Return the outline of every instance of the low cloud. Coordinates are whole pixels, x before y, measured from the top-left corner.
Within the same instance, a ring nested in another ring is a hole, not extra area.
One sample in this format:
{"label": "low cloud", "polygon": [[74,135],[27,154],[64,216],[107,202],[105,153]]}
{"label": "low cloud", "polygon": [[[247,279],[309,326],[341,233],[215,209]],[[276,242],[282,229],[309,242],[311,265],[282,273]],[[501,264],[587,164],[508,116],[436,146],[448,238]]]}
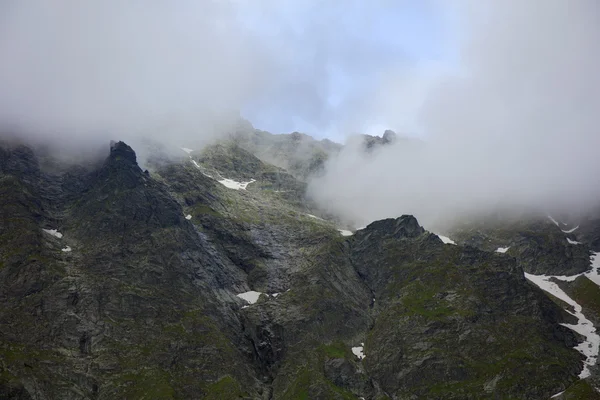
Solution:
{"label": "low cloud", "polygon": [[[197,147],[229,130],[241,112],[257,125],[309,126],[315,129],[311,134],[370,131],[378,125],[419,136],[424,145],[408,145],[403,140],[366,157],[352,144],[337,158],[330,160],[325,176],[310,183],[311,194],[325,207],[358,224],[410,212],[426,223],[450,215],[496,207],[585,208],[595,204],[600,195],[599,160],[600,63],[597,44],[600,37],[600,6],[596,0],[502,0],[423,1],[321,2],[218,0],[140,1],[7,0],[0,3],[0,132],[39,142],[50,142],[66,151],[107,144],[109,139],[123,139],[135,145],[141,138],[172,146]],[[415,19],[443,30],[434,34],[429,29],[405,28]],[[437,47],[451,50],[416,56],[420,52]],[[419,32],[417,39],[406,40],[406,35]],[[447,42],[456,41],[456,55]]]}
{"label": "low cloud", "polygon": [[246,28],[239,23],[237,6],[227,1],[164,1],[118,0],[86,1],[58,0],[50,2],[39,0],[24,1],[10,0],[0,4],[0,53],[3,61],[0,65],[0,122],[5,133],[16,132],[22,137],[77,147],[98,143],[106,144],[109,139],[149,138],[176,145],[186,144],[215,136],[239,116],[240,108],[263,87],[267,87],[267,77],[275,66],[262,43]]}
{"label": "low cloud", "polygon": [[600,51],[597,44],[600,39],[600,5],[594,0],[566,1],[457,1],[452,9],[454,20],[459,23],[461,41],[458,66],[453,73],[433,76],[416,99],[420,107],[413,113],[415,104],[407,102],[404,90],[382,90],[377,98],[384,101],[388,115],[405,113],[408,108],[420,130],[421,145],[402,141],[367,156],[354,145],[349,145],[340,155],[329,162],[325,176],[311,182],[310,193],[324,207],[359,225],[376,219],[408,213],[415,214],[423,223],[432,225],[473,212],[484,212],[507,207],[514,209],[578,210],[600,205],[600,113]]}

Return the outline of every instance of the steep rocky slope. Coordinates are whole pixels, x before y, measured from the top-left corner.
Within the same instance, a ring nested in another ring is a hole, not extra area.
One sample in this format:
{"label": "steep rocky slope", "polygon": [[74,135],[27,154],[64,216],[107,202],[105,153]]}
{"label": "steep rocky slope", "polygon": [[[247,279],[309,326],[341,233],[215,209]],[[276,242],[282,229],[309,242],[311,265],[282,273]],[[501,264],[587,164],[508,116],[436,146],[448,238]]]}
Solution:
{"label": "steep rocky slope", "polygon": [[587,243],[579,242],[575,233],[565,225],[561,225],[549,217],[540,214],[540,216],[515,219],[511,217],[504,219],[483,219],[476,221],[465,222],[454,228],[450,236],[459,243],[479,248],[488,251],[495,251],[499,249],[516,258],[523,269],[527,272],[534,274],[563,275],[571,275],[583,272],[590,268],[590,248]]}
{"label": "steep rocky slope", "polygon": [[546,398],[576,382],[583,358],[573,347],[581,338],[559,323],[570,319],[550,298],[524,278],[521,259],[467,246],[447,245],[420,226],[412,216],[377,221],[350,236],[303,198],[303,184],[285,171],[256,159],[252,154],[234,146],[182,154],[182,161],[155,164],[149,172],[139,168],[133,150],[121,142],[112,144],[109,155],[102,163],[46,170],[27,146],[6,146],[0,150],[0,289],[0,398],[42,399],[185,398],[230,399],[271,399]]}
{"label": "steep rocky slope", "polygon": [[330,156],[338,153],[343,146],[327,139],[317,140],[308,135],[297,132],[286,134],[272,134],[268,132],[256,129],[247,121],[242,121],[232,135],[232,141],[261,159],[271,164],[284,168],[297,178],[301,180],[305,180],[314,175],[322,173],[325,162]]}

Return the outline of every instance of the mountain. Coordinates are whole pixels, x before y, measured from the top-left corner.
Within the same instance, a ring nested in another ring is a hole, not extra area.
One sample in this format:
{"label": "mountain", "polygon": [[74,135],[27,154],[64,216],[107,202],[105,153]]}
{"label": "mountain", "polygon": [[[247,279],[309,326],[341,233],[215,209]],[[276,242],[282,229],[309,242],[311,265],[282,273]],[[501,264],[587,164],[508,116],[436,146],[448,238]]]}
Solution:
{"label": "mountain", "polygon": [[237,128],[230,135],[232,142],[250,152],[266,162],[285,169],[298,179],[305,181],[311,176],[322,173],[325,163],[330,156],[335,155],[340,152],[343,146],[328,139],[316,140],[308,135],[297,132],[289,134],[274,134],[253,128],[248,121],[240,121]]}
{"label": "mountain", "polygon": [[[327,139],[317,140],[306,134],[295,132],[288,134],[274,134],[254,128],[249,121],[241,120],[228,136],[231,142],[249,152],[265,162],[277,166],[286,170],[298,180],[305,181],[314,176],[318,176],[324,172],[325,164],[331,157],[336,157],[345,146]],[[349,138],[349,142],[358,141],[364,153],[370,153],[380,147],[400,142],[406,145],[412,145],[419,144],[416,139],[400,136],[391,130],[385,130],[381,137],[364,134],[354,134]]]}
{"label": "mountain", "polygon": [[[565,398],[593,398],[595,371],[587,379],[578,379],[588,359],[573,347],[589,340],[568,327],[579,319],[561,299],[549,295],[525,277],[524,271],[558,273],[563,260],[573,260],[562,272],[575,273],[589,270],[589,247],[568,251],[568,235],[540,222],[526,225],[540,235],[508,234],[490,232],[491,246],[464,234],[458,245],[447,244],[409,215],[374,222],[352,233],[304,196],[305,184],[295,173],[267,162],[236,140],[194,151],[187,148],[175,162],[157,156],[146,171],[139,167],[135,151],[123,142],[113,142],[102,161],[58,166],[48,154],[36,153],[28,146],[4,143],[0,150],[0,398],[13,399],[413,399],[547,398],[566,389]],[[563,287],[590,310],[594,310],[596,294],[582,278]],[[500,246],[516,247],[502,254],[493,250]],[[557,246],[561,234],[566,245],[546,254]]]}

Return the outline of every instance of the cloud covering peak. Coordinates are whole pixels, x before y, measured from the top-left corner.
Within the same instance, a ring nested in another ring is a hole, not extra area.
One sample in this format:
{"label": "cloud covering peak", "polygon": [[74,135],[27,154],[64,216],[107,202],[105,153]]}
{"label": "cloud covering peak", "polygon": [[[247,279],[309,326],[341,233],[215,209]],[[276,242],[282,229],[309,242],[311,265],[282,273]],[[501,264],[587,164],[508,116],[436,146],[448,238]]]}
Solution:
{"label": "cloud covering peak", "polygon": [[[596,45],[600,39],[600,4],[593,0],[566,2],[561,0],[539,1],[465,1],[453,10],[459,18],[462,36],[458,69],[455,74],[435,77],[418,110],[418,123],[423,129],[424,145],[417,148],[402,141],[381,150],[374,156],[364,156],[354,146],[348,146],[340,156],[329,163],[326,176],[312,183],[311,192],[321,203],[345,217],[363,223],[383,217],[411,213],[426,223],[467,213],[509,207],[578,209],[600,205],[600,73],[600,48]],[[402,93],[396,93],[399,99],[397,110],[402,111]],[[394,109],[393,93],[387,108]]]}
{"label": "cloud covering peak", "polygon": [[370,132],[375,125],[418,134],[426,145],[415,147],[401,140],[366,157],[350,144],[339,157],[330,161],[325,176],[311,183],[311,193],[325,206],[347,218],[365,222],[378,218],[412,213],[422,220],[496,205],[586,207],[600,199],[599,162],[600,57],[597,44],[600,39],[600,3],[594,0],[516,0],[400,1],[380,0],[371,2],[266,0],[180,0],[82,1],[7,0],[0,3],[0,130],[30,139],[80,146],[142,137],[189,148],[226,132],[242,112],[257,126],[306,127],[317,136],[336,133]]}

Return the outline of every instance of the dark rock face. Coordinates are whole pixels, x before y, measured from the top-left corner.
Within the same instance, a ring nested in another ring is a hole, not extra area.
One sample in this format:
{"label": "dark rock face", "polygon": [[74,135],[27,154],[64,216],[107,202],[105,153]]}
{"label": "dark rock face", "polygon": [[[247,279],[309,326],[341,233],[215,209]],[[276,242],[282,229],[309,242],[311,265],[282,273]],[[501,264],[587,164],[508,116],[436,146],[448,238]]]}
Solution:
{"label": "dark rock face", "polygon": [[[555,304],[524,279],[522,267],[514,258],[469,247],[444,245],[437,236],[429,233],[410,215],[375,222],[348,238],[342,237],[332,223],[308,216],[310,205],[297,196],[303,186],[291,176],[240,151],[221,149],[223,153],[197,158],[202,167],[258,179],[245,190],[231,190],[206,176],[191,162],[167,165],[146,174],[138,167],[133,149],[118,141],[101,167],[70,169],[60,175],[51,175],[39,169],[35,155],[26,148],[0,149],[0,328],[0,398],[46,399],[181,398],[235,399],[466,398],[545,398],[574,381],[581,368],[581,355],[571,348],[578,338],[561,324],[563,315]],[[251,306],[235,295],[250,290],[266,292]],[[366,359],[359,360],[350,349],[363,343]],[[42,229],[57,229],[64,235],[59,238]],[[273,188],[278,173],[281,187]]]}
{"label": "dark rock face", "polygon": [[396,239],[411,238],[415,238],[423,234],[425,231],[418,223],[415,217],[408,215],[404,215],[396,219],[388,219],[372,222],[367,228],[368,233],[381,237],[382,236],[391,236]]}
{"label": "dark rock face", "polygon": [[507,254],[516,258],[521,266],[526,272],[534,274],[563,275],[572,275],[590,270],[590,248],[586,243],[575,244],[569,243],[569,239],[574,242],[578,240],[575,235],[566,233],[545,217],[541,217],[537,219],[526,219],[518,221],[498,222],[483,224],[466,224],[452,232],[452,237],[460,243],[489,251],[494,251],[500,247],[509,247]]}
{"label": "dark rock face", "polygon": [[591,218],[583,221],[579,224],[579,228],[573,232],[573,235],[580,241],[589,245],[591,250],[598,252],[600,251],[600,219]]}
{"label": "dark rock face", "polygon": [[[40,195],[41,186],[4,176],[2,190],[9,181],[17,198],[1,209],[8,213],[11,207],[19,207],[20,217],[5,215],[5,220],[12,218],[10,240],[2,241],[0,277],[2,285],[0,320],[3,326],[11,326],[4,333],[0,350],[3,360],[13,360],[5,367],[6,385],[13,388],[19,381],[33,398],[136,398],[144,393],[153,398],[163,398],[167,395],[188,398],[211,392],[209,383],[231,373],[252,392],[255,380],[250,366],[245,364],[244,346],[232,347],[233,336],[242,330],[238,316],[230,308],[239,302],[229,294],[224,295],[218,292],[242,284],[241,271],[207,248],[193,225],[184,219],[182,208],[160,184],[143,174],[135,162],[135,154],[126,145],[117,144],[101,169],[89,175],[79,195],[65,204],[57,204],[68,198],[53,192],[46,198]],[[57,239],[41,231],[41,227],[58,228],[65,235]],[[51,210],[53,205],[61,209],[61,218],[54,219],[44,210]]]}
{"label": "dark rock face", "polygon": [[137,164],[136,155],[132,148],[123,142],[120,141],[118,142],[111,141],[110,150],[109,160],[116,162],[122,161],[131,164]]}

